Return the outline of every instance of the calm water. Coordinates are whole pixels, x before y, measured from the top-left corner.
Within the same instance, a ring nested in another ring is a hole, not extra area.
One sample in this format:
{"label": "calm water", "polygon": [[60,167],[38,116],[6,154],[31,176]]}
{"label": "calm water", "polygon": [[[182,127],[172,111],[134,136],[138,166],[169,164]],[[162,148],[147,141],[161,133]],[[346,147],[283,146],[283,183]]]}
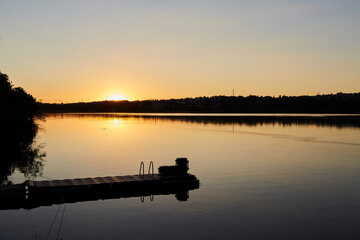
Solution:
{"label": "calm water", "polygon": [[[190,191],[188,201],[183,202],[177,201],[174,195],[154,196],[153,202],[147,196],[143,203],[140,198],[115,199],[75,203],[63,205],[56,205],[28,210],[0,210],[0,239],[47,239],[56,239],[59,232],[59,239],[250,239],[360,239],[360,126],[359,122],[325,121],[319,115],[314,119],[308,116],[300,116],[295,120],[271,118],[267,120],[256,114],[250,119],[235,115],[231,117],[179,115],[169,116],[105,114],[61,114],[47,116],[45,122],[40,122],[41,129],[36,138],[36,142],[46,154],[41,176],[36,180],[74,178],[137,174],[140,162],[144,160],[146,169],[150,160],[154,162],[156,168],[162,165],[173,165],[176,157],[187,157],[190,162],[190,172],[199,178],[201,185],[199,189]],[[18,170],[7,178],[14,183],[20,183],[27,179]],[[64,213],[63,222],[60,229],[60,216]],[[51,223],[55,218],[54,225],[50,232]]]}

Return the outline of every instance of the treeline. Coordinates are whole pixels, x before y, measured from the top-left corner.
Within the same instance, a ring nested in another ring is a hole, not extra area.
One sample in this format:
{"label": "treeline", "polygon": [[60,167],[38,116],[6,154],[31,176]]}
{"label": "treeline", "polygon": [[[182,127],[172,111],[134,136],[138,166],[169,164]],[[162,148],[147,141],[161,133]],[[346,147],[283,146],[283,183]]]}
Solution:
{"label": "treeline", "polygon": [[0,114],[1,120],[9,120],[13,121],[24,120],[32,119],[36,114],[38,109],[38,103],[36,103],[36,99],[31,95],[26,92],[23,88],[19,87],[14,87],[9,79],[7,75],[0,72]]}
{"label": "treeline", "polygon": [[350,113],[348,114],[360,113],[360,93],[347,94],[341,93],[322,95],[310,96],[280,96],[276,97],[264,96],[220,96],[159,100],[129,101],[106,101],[82,103],[52,104],[45,103],[41,104],[40,109],[43,112],[108,112],[159,113]]}

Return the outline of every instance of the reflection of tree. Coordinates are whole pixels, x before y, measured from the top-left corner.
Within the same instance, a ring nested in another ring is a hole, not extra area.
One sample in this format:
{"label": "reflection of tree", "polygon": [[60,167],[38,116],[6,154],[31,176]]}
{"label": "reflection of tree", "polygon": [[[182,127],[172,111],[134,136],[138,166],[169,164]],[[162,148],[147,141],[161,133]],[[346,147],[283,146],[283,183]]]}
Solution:
{"label": "reflection of tree", "polygon": [[38,131],[38,127],[34,120],[37,110],[37,104],[35,98],[25,92],[25,90],[19,87],[14,88],[7,75],[0,72],[0,185],[9,184],[8,176],[12,174],[15,170],[18,170],[26,176],[24,177],[34,177],[42,173],[43,163],[43,158],[45,154],[41,152],[41,146],[35,146],[34,139]]}
{"label": "reflection of tree", "polygon": [[151,121],[176,122],[207,125],[225,125],[248,126],[276,125],[285,127],[286,126],[311,126],[324,127],[349,128],[360,129],[360,115],[295,115],[288,114],[278,115],[267,114],[257,115],[246,114],[232,115],[223,114],[219,115],[210,114],[206,115],[188,114],[179,114],[175,115],[167,114],[138,114],[116,113],[58,113],[53,114],[47,114],[47,117],[63,118],[64,116],[74,118],[88,118],[95,119],[93,118],[112,119],[139,119]]}
{"label": "reflection of tree", "polygon": [[42,146],[35,143],[34,139],[38,131],[38,127],[33,120],[21,121],[22,122],[16,121],[11,122],[0,120],[0,130],[2,134],[0,136],[0,152],[1,156],[0,165],[0,185],[10,184],[8,177],[16,170],[20,171],[27,178],[35,177],[42,172],[45,154],[42,150]]}

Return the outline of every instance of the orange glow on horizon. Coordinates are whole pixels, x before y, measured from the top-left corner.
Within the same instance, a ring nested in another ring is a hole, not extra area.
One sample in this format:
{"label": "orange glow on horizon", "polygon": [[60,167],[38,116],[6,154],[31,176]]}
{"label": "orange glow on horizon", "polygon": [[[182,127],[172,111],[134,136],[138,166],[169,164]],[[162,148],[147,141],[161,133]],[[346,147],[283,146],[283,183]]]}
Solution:
{"label": "orange glow on horizon", "polygon": [[109,96],[106,100],[113,101],[129,100],[123,95],[119,94],[118,94],[113,94]]}

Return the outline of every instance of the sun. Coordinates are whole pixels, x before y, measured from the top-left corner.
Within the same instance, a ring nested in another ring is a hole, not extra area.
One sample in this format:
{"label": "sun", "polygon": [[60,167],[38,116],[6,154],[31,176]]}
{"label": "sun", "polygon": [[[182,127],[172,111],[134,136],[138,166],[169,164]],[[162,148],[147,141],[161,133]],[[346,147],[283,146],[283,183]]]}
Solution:
{"label": "sun", "polygon": [[110,95],[107,99],[107,100],[112,101],[117,101],[126,100],[128,99],[124,96],[119,94],[112,94],[114,95]]}

